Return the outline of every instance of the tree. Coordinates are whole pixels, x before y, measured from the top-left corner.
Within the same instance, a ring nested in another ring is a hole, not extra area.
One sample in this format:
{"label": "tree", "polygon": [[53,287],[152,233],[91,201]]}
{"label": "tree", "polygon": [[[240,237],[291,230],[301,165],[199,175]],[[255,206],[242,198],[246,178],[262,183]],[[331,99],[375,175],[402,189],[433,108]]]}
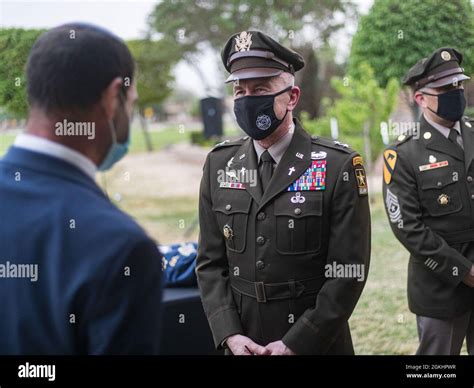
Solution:
{"label": "tree", "polygon": [[30,30],[13,28],[7,29],[0,29],[0,105],[5,109],[6,113],[18,118],[26,118],[28,109],[26,87],[26,66],[29,53],[34,43],[43,30]]}
{"label": "tree", "polygon": [[136,74],[138,97],[137,106],[148,151],[152,151],[152,145],[148,134],[147,121],[145,118],[145,109],[162,102],[170,95],[172,88],[171,83],[174,79],[171,73],[172,66],[178,61],[178,57],[177,52],[169,42],[163,40],[155,41],[145,39],[128,41],[127,44],[136,62],[137,66]]}
{"label": "tree", "polygon": [[[330,137],[330,118],[337,118],[341,142],[347,142],[353,148],[365,155],[366,159],[371,156],[369,163],[377,158],[384,146],[380,133],[381,123],[387,121],[396,104],[399,90],[398,81],[393,78],[388,81],[385,88],[381,87],[376,79],[373,69],[366,62],[360,64],[357,70],[359,78],[346,77],[342,78],[334,77],[331,82],[341,97],[332,104],[327,98],[324,102],[326,109],[326,115],[318,120],[309,120],[306,116],[303,120],[305,128],[312,133],[326,137]],[[364,142],[364,127],[368,130],[371,153],[367,156],[367,148]]]}
{"label": "tree", "polygon": [[[229,36],[239,31],[254,29],[268,33],[284,44],[296,49],[306,47],[305,53],[311,57],[313,53],[308,47],[315,50],[326,45],[332,33],[342,27],[347,20],[355,17],[356,13],[354,5],[350,1],[342,0],[230,0],[226,1],[214,0],[164,0],[156,6],[149,19],[151,32],[172,42],[180,49],[182,57],[200,73],[200,69],[196,65],[196,55],[206,49],[210,49],[215,54],[221,50]],[[202,76],[203,88],[209,89],[206,79]],[[317,74],[313,74],[313,78],[317,78]],[[341,16],[346,15],[345,21]],[[223,79],[223,72],[219,76]],[[217,61],[219,56],[215,55]],[[315,81],[309,84],[314,85]]]}
{"label": "tree", "polygon": [[364,61],[368,62],[375,72],[375,77],[382,87],[386,86],[389,79],[394,78],[399,81],[418,60],[427,56],[436,49],[444,46],[455,47],[464,54],[463,66],[469,74],[474,70],[474,13],[470,0],[412,0],[408,1],[390,0],[376,0],[367,15],[361,17],[358,29],[353,39],[349,62],[348,73],[357,79],[359,66]]}

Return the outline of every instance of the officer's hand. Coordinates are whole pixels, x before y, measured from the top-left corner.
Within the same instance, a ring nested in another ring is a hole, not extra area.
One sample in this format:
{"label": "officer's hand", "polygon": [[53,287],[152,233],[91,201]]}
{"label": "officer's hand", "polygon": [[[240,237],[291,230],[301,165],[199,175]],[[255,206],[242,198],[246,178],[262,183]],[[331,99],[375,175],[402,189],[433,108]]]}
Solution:
{"label": "officer's hand", "polygon": [[254,342],[249,338],[245,336],[237,334],[229,337],[226,341],[226,344],[231,351],[235,355],[268,355],[271,353],[264,347],[259,345]]}
{"label": "officer's hand", "polygon": [[470,287],[474,287],[474,265],[473,265],[470,270],[470,271],[465,277],[463,280],[464,283]]}
{"label": "officer's hand", "polygon": [[267,344],[266,349],[270,351],[270,355],[288,355],[286,356],[293,355],[297,355],[290,349],[280,340],[281,341],[277,341]]}

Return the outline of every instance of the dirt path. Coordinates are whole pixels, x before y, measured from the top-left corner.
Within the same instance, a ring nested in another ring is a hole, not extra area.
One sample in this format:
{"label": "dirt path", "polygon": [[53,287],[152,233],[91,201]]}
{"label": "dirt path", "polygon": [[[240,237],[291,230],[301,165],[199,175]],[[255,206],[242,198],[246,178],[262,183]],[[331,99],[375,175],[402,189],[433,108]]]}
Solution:
{"label": "dirt path", "polygon": [[187,144],[177,144],[157,152],[129,155],[114,168],[107,176],[107,186],[109,190],[129,195],[137,195],[143,197],[168,197],[198,196],[203,164],[209,149]]}

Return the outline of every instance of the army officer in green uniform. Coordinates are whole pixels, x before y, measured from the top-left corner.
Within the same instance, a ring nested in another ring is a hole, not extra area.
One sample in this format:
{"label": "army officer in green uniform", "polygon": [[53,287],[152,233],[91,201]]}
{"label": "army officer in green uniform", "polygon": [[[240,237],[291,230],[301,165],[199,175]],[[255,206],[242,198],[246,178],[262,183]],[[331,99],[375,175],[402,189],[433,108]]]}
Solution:
{"label": "army officer in green uniform", "polygon": [[261,32],[245,31],[230,37],[221,54],[224,65],[231,74],[227,81],[234,81],[234,110],[238,124],[249,135],[239,140],[223,142],[210,152],[205,163],[200,192],[200,237],[196,270],[203,303],[216,345],[237,355],[349,354],[354,353],[348,322],[365,284],[370,257],[370,220],[366,178],[362,158],[345,144],[309,135],[293,117],[292,113],[300,98],[300,89],[294,85],[294,73],[304,66],[302,57]]}
{"label": "army officer in green uniform", "polygon": [[420,343],[417,354],[459,354],[465,337],[469,353],[474,355],[474,317],[473,313],[474,291],[474,180],[474,133],[471,122],[463,115],[466,102],[462,82],[468,78],[461,67],[462,54],[452,48],[440,48],[426,58],[422,59],[411,68],[403,81],[412,88],[415,100],[421,110],[422,116],[412,132],[399,136],[398,142],[384,151],[384,197],[390,224],[395,235],[410,253],[408,272],[408,298],[410,310],[417,315],[417,325]]}

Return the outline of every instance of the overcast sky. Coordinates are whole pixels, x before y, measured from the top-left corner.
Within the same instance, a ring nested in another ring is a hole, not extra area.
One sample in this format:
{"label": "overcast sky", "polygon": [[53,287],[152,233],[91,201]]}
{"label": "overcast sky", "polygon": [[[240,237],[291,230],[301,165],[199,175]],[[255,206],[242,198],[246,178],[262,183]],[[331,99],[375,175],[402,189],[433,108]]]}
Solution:
{"label": "overcast sky", "polygon": [[[158,0],[84,0],[80,1],[68,0],[45,1],[41,0],[0,0],[0,27],[48,28],[73,21],[89,22],[103,26],[126,40],[143,37],[146,27],[146,18],[151,12]],[[198,95],[203,96],[204,92],[198,77],[192,69],[184,63],[180,63],[174,70],[178,87],[190,89]],[[213,80],[212,74],[216,72],[216,63],[204,53],[200,62],[201,67],[209,77],[211,84]],[[350,40],[346,32],[336,39],[339,51],[345,55],[348,51]],[[356,2],[361,12],[365,13],[371,6],[374,0],[360,0]]]}

